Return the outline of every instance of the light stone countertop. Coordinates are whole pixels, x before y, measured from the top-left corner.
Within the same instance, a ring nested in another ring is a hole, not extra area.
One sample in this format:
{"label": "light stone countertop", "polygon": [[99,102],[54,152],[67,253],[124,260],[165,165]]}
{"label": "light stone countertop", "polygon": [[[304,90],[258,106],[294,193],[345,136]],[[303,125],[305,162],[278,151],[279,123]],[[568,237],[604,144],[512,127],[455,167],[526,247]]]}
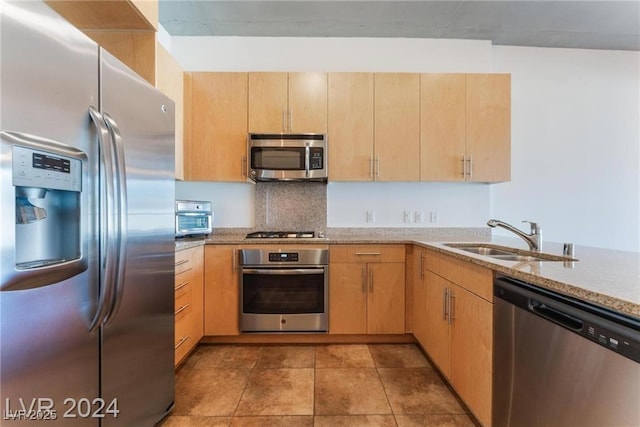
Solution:
{"label": "light stone countertop", "polygon": [[[519,238],[493,237],[488,229],[431,229],[394,231],[394,229],[356,229],[356,232],[328,230],[325,238],[303,239],[245,239],[246,232],[214,234],[204,239],[181,240],[176,245],[177,250],[202,244],[219,244],[242,245],[271,244],[414,244],[492,269],[496,271],[541,287],[640,319],[640,253],[590,247],[575,245],[574,262],[552,261],[506,261],[479,255],[443,245],[448,242],[471,243],[486,243],[524,250],[528,249],[526,243]],[[562,243],[543,242],[542,252],[557,255],[562,255]]]}

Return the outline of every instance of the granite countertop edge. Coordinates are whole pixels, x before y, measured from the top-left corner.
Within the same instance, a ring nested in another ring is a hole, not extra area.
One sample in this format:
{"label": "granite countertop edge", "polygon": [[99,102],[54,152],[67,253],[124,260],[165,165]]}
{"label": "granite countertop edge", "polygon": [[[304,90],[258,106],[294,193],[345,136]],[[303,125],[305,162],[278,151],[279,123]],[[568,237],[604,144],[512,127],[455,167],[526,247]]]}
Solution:
{"label": "granite countertop edge", "polygon": [[[583,301],[616,311],[640,320],[640,254],[636,253],[595,248],[579,247],[576,256],[578,260],[575,264],[579,272],[562,266],[563,262],[532,262],[524,263],[500,261],[445,246],[443,242],[486,243],[509,247],[522,250],[524,242],[516,238],[496,238],[481,233],[477,235],[428,236],[401,232],[396,234],[388,233],[380,236],[374,235],[357,235],[332,233],[323,238],[303,239],[246,239],[244,234],[231,234],[213,235],[205,238],[176,241],[176,251],[203,245],[270,245],[313,244],[318,245],[341,244],[412,244],[460,259],[562,294]],[[616,273],[611,266],[611,278],[606,274],[605,260],[599,258],[598,254],[612,259],[623,258]],[[543,252],[556,254],[560,254],[562,245],[555,243],[543,243]],[[607,289],[607,280],[626,287],[622,292],[626,296],[619,296]]]}

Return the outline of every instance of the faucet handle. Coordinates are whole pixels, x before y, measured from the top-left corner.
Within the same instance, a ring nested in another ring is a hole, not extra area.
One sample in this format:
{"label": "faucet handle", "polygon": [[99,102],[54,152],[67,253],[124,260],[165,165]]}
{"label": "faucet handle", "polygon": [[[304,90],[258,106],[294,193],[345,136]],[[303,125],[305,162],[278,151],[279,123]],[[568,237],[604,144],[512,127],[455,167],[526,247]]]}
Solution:
{"label": "faucet handle", "polygon": [[541,230],[541,226],[535,222],[527,220],[523,220],[522,223],[528,223],[530,224],[531,232],[532,235],[540,234]]}

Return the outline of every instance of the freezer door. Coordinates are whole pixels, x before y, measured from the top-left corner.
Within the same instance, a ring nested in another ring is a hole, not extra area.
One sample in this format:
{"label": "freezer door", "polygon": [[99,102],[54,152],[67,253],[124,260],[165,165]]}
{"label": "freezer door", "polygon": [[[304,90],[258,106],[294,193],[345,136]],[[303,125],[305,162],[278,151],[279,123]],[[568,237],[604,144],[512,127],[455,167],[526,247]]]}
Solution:
{"label": "freezer door", "polygon": [[174,390],[173,342],[174,326],[174,174],[174,104],[106,51],[101,50],[101,110],[123,150],[120,156],[120,172],[125,172],[122,182],[123,233],[120,254],[124,261],[115,293],[114,307],[103,329],[102,340],[102,392],[105,400],[118,399],[120,412],[117,419],[108,418],[103,421],[103,426],[152,426],[164,416],[173,404]]}
{"label": "freezer door", "polygon": [[[0,425],[98,426],[99,418],[78,413],[77,403],[92,405],[99,397],[99,333],[89,333],[89,325],[96,311],[98,272],[96,197],[97,156],[96,133],[89,119],[88,106],[98,104],[98,46],[61,18],[42,2],[2,2],[0,9],[0,38],[2,57],[0,64],[0,129],[5,132],[16,132],[56,141],[86,153],[88,161],[82,167],[82,194],[79,215],[71,220],[80,222],[81,235],[59,237],[54,233],[29,232],[26,227],[55,231],[47,222],[54,219],[53,211],[65,209],[52,203],[51,191],[42,199],[32,199],[33,204],[47,203],[51,211],[47,217],[30,224],[16,224],[16,188],[12,179],[13,144],[1,144],[0,161],[0,225],[0,278],[0,374]],[[28,289],[29,271],[36,271],[39,267],[20,271],[16,269],[16,244],[31,246],[38,252],[44,243],[53,253],[63,238],[81,239],[81,256],[87,267],[80,273],[64,279],[54,279],[61,276],[51,270],[52,283],[38,283],[38,288]],[[40,416],[54,419],[36,421],[19,412],[24,404],[25,408],[51,407]],[[56,217],[64,224],[75,215]]]}

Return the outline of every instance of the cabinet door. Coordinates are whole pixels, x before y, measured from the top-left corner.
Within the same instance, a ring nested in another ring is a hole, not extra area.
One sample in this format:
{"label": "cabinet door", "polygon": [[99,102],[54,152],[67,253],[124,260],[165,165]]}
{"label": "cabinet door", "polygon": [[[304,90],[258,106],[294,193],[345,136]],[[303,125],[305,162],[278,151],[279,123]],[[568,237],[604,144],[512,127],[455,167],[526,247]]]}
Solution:
{"label": "cabinet door", "polygon": [[452,364],[451,380],[454,387],[483,425],[491,425],[492,368],[492,352],[493,336],[492,323],[493,319],[491,303],[455,285],[451,285],[453,292],[452,314],[453,318],[451,354]]}
{"label": "cabinet door", "polygon": [[282,133],[287,131],[288,121],[287,110],[288,112],[288,73],[258,72],[248,74],[248,100],[249,104],[248,117],[248,126],[249,132],[256,133]]}
{"label": "cabinet door", "polygon": [[191,278],[192,301],[193,307],[192,311],[193,323],[192,327],[193,329],[192,335],[196,344],[200,341],[204,334],[204,251],[204,247],[202,246],[191,249],[190,257],[192,265]]}
{"label": "cabinet door", "polygon": [[303,73],[289,73],[288,78],[288,101],[289,117],[288,132],[309,133],[327,133],[327,77],[326,73],[313,72],[305,72]]}
{"label": "cabinet door", "polygon": [[421,125],[420,129],[421,141],[420,180],[425,181],[463,181],[465,178],[463,173],[466,142],[466,129],[465,125],[466,115],[466,76],[462,74],[421,74]]}
{"label": "cabinet door", "polygon": [[404,263],[367,263],[368,283],[367,329],[368,334],[404,334],[405,306],[404,277],[405,267]]}
{"label": "cabinet door", "polygon": [[466,78],[467,140],[467,156],[471,156],[470,175],[470,180],[480,182],[492,182],[509,181],[510,175],[511,95],[511,80],[509,74],[468,74]]}
{"label": "cabinet door", "polygon": [[330,284],[329,333],[334,334],[367,334],[367,269],[365,263],[331,263],[330,268]]}
{"label": "cabinet door", "polygon": [[373,73],[329,73],[328,78],[328,124],[329,146],[329,179],[333,181],[370,181],[373,177],[372,165],[374,140],[373,133]]}
{"label": "cabinet door", "polygon": [[204,335],[239,335],[239,283],[236,259],[236,247],[206,245],[205,249],[204,292]]}
{"label": "cabinet door", "polygon": [[426,343],[428,333],[427,318],[427,300],[426,283],[424,279],[424,253],[420,248],[414,247],[414,251],[411,259],[413,266],[413,278],[412,319],[412,330],[414,335],[422,347],[426,348]]}
{"label": "cabinet door", "polygon": [[425,273],[426,305],[425,309],[426,331],[424,348],[445,376],[450,378],[451,374],[451,352],[450,329],[448,322],[445,318],[445,290],[452,285],[441,277],[428,270]]}
{"label": "cabinet door", "polygon": [[420,82],[418,74],[378,73],[374,77],[375,92],[374,119],[375,180],[384,181],[420,181]]}
{"label": "cabinet door", "polygon": [[247,73],[231,73],[193,72],[191,76],[190,95],[191,101],[188,142],[186,146],[187,150],[187,176],[190,181],[232,181],[241,182],[245,180],[244,160],[246,155],[247,133]]}

